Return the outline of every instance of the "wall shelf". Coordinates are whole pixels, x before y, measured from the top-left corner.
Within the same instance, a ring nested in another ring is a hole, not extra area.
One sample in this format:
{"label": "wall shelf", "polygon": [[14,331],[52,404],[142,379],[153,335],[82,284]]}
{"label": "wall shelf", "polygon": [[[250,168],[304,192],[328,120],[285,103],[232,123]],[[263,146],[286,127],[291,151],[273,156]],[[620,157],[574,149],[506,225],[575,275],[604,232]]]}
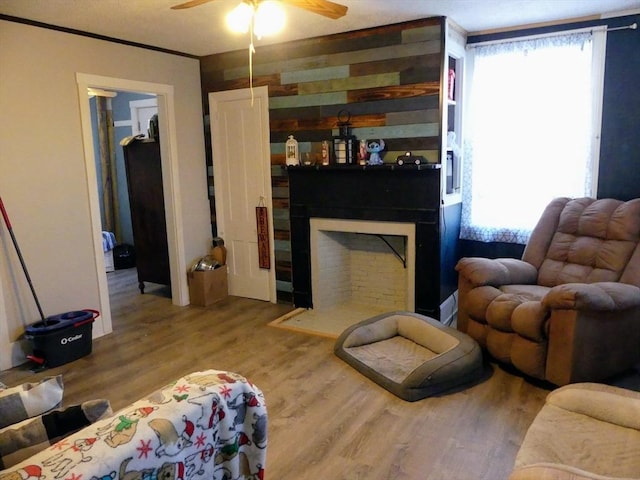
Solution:
{"label": "wall shelf", "polygon": [[398,165],[389,163],[382,165],[309,165],[287,166],[282,167],[289,171],[303,170],[332,171],[409,171],[438,170],[442,168],[442,164],[422,164],[418,165],[412,164]]}

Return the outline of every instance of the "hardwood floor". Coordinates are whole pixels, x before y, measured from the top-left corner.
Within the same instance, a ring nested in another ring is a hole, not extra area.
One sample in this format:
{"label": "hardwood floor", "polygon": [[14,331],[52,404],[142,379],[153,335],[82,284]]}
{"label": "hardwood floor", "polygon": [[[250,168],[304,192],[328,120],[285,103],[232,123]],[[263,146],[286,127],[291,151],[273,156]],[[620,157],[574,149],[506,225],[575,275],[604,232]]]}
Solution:
{"label": "hardwood floor", "polygon": [[493,372],[489,379],[463,391],[412,403],[406,402],[385,391],[333,355],[333,340],[266,326],[269,322],[291,310],[291,306],[231,297],[207,308],[172,306],[166,287],[149,286],[144,295],[139,294],[136,278],[128,270],[109,273],[114,333],[93,341],[93,354],[66,365],[34,374],[23,366],[0,373],[0,381],[12,385],[61,372],[65,385],[65,404],[69,405],[93,398],[108,398],[115,411],[184,374],[208,368],[235,371],[247,377],[265,392],[269,414],[269,437],[267,478],[275,480],[326,479],[336,480],[429,479],[435,480],[507,479],[526,430],[543,403],[548,390],[491,364]]}

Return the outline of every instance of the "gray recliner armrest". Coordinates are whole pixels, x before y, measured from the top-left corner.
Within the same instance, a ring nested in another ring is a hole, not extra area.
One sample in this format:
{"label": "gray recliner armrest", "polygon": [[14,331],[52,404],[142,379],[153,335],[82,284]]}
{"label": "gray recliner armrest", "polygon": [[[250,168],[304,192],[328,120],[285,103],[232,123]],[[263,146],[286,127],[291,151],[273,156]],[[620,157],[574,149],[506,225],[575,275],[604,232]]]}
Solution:
{"label": "gray recliner armrest", "polygon": [[456,266],[456,270],[471,283],[475,286],[482,286],[486,285],[495,286],[499,286],[513,284],[535,284],[537,279],[538,272],[534,266],[524,261],[518,259],[508,258],[491,259],[476,257],[467,257],[461,259]]}
{"label": "gray recliner armrest", "polygon": [[577,283],[567,283],[552,288],[542,300],[544,306],[550,309],[564,309],[606,311],[619,311],[640,306],[640,288],[633,285],[613,282],[599,282],[591,284]]}

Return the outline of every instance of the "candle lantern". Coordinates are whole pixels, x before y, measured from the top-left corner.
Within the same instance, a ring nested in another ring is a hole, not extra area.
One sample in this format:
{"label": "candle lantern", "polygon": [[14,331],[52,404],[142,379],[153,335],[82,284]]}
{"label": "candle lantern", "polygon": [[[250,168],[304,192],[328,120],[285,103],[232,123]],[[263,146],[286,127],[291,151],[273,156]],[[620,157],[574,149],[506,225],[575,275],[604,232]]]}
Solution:
{"label": "candle lantern", "polygon": [[298,143],[293,136],[294,135],[289,135],[287,140],[285,144],[285,149],[286,165],[290,166],[294,166],[299,165],[299,148]]}
{"label": "candle lantern", "polygon": [[338,135],[333,137],[333,145],[335,164],[355,164],[357,160],[357,155],[358,143],[356,138],[351,132],[350,113],[342,109],[338,114]]}

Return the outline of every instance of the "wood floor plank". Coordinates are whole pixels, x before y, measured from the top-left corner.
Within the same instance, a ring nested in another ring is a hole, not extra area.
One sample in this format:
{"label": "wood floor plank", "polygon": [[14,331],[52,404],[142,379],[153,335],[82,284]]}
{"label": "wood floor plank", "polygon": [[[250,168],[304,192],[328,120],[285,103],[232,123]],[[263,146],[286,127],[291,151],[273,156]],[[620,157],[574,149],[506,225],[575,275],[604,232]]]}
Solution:
{"label": "wood floor plank", "polygon": [[231,296],[209,308],[172,306],[166,287],[149,286],[143,296],[139,293],[135,276],[123,271],[109,273],[114,333],[93,341],[93,354],[68,364],[34,374],[28,368],[20,367],[0,372],[0,381],[12,385],[62,373],[65,385],[65,406],[96,398],[108,398],[115,409],[119,409],[177,378],[193,371],[211,368],[235,371],[247,377],[265,392],[269,417],[269,436],[267,478],[274,480],[326,479],[379,480],[506,479],[526,430],[541,406],[548,390],[491,364],[492,374],[488,380],[462,391],[411,403],[401,400],[372,382],[333,355],[333,340],[271,327],[266,324],[294,308]]}

